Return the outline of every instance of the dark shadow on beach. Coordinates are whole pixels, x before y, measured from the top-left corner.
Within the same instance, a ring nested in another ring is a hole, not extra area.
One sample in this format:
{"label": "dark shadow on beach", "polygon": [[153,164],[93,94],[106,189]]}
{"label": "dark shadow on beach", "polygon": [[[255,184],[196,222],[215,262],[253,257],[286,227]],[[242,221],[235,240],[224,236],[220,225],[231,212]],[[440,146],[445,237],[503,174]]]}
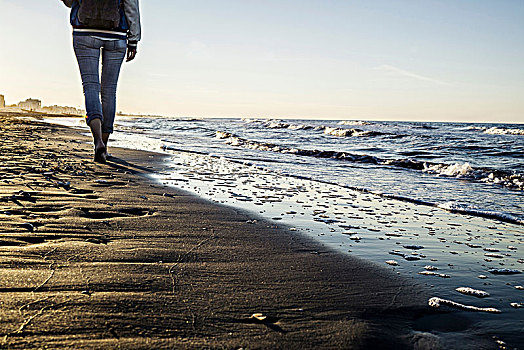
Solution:
{"label": "dark shadow on beach", "polygon": [[137,174],[141,173],[143,174],[145,173],[150,174],[154,173],[154,170],[145,166],[140,165],[112,155],[107,160],[106,164],[112,168],[117,169],[121,171],[128,171],[132,174]]}

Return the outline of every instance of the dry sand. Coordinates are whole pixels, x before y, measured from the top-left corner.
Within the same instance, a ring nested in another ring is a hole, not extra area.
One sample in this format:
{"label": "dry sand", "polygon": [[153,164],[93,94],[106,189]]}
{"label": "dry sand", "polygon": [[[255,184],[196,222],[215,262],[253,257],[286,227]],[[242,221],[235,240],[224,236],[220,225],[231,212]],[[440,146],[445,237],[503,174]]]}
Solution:
{"label": "dry sand", "polygon": [[[2,348],[130,348],[335,348],[358,349],[431,348],[437,339],[412,330],[420,327],[431,312],[427,306],[428,295],[425,291],[379,266],[327,250],[308,238],[245,212],[217,205],[151,181],[146,175],[162,169],[163,155],[124,149],[110,149],[115,158],[105,165],[93,164],[91,140],[72,129],[16,119],[3,114],[0,118],[1,139],[0,144],[0,285],[1,296],[0,327]],[[251,317],[256,312],[268,317],[262,320]]]}

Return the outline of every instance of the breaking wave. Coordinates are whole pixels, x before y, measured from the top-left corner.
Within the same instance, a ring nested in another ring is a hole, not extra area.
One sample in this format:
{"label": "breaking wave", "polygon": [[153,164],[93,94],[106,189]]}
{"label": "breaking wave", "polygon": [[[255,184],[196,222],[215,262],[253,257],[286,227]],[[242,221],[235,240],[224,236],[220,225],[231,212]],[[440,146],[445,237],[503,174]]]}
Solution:
{"label": "breaking wave", "polygon": [[365,131],[360,129],[350,128],[352,129],[342,128],[324,127],[324,134],[340,137],[363,136],[373,136],[384,135],[384,133],[375,131]]}
{"label": "breaking wave", "polygon": [[[249,119],[242,119],[243,122],[247,124],[255,124],[270,129],[279,129],[302,130],[306,130],[323,131],[324,134],[339,137],[349,137],[374,136],[385,135],[385,133],[374,131],[368,131],[355,128],[340,128],[323,125],[318,125],[300,124],[290,123],[280,120]],[[342,121],[337,124],[340,125],[372,125],[372,123],[360,121]]]}
{"label": "breaking wave", "polygon": [[471,126],[466,128],[465,129],[465,130],[476,131],[481,131],[486,134],[499,135],[524,135],[524,129],[516,128],[507,128],[491,127],[487,127]]}
{"label": "breaking wave", "polygon": [[457,163],[451,164],[435,163],[407,158],[408,159],[385,159],[374,156],[358,154],[353,154],[348,152],[332,151],[313,150],[294,148],[264,142],[260,142],[239,137],[231,133],[220,131],[216,131],[215,137],[219,139],[223,139],[225,143],[233,146],[262,151],[278,152],[279,153],[330,159],[395,167],[419,171],[440,176],[500,185],[511,189],[524,190],[524,175],[507,171],[482,168],[474,168],[468,163]]}
{"label": "breaking wave", "polygon": [[523,225],[524,221],[520,220],[513,215],[496,211],[484,210],[452,202],[446,202],[448,203],[437,204],[436,207],[452,212],[456,213],[469,215],[483,217],[493,219],[497,219],[501,221],[513,223]]}
{"label": "breaking wave", "polygon": [[484,133],[488,134],[501,135],[509,135],[507,134],[516,135],[524,135],[524,129],[517,129],[519,128],[512,129],[500,128],[496,127],[492,127],[485,130]]}
{"label": "breaking wave", "polygon": [[372,125],[372,123],[366,121],[350,120],[344,120],[339,122],[338,121],[338,125]]}

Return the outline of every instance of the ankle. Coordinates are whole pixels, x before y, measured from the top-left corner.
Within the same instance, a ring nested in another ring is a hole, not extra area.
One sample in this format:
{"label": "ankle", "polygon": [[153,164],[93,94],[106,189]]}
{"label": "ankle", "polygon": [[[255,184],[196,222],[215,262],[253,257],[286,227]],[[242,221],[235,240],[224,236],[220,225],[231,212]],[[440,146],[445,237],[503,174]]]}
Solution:
{"label": "ankle", "polygon": [[95,149],[104,149],[106,148],[105,144],[101,141],[99,142],[95,142],[94,147],[95,145]]}

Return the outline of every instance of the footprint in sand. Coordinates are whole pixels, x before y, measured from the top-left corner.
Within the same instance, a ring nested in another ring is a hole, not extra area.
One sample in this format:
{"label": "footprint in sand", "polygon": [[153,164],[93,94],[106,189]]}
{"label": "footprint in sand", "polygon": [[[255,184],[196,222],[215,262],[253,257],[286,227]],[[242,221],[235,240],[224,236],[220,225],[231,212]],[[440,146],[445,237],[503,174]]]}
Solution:
{"label": "footprint in sand", "polygon": [[124,208],[116,210],[95,210],[88,208],[79,208],[82,212],[81,216],[83,216],[92,219],[108,219],[122,217],[128,217],[145,216],[153,214],[153,211],[145,209],[139,208]]}

